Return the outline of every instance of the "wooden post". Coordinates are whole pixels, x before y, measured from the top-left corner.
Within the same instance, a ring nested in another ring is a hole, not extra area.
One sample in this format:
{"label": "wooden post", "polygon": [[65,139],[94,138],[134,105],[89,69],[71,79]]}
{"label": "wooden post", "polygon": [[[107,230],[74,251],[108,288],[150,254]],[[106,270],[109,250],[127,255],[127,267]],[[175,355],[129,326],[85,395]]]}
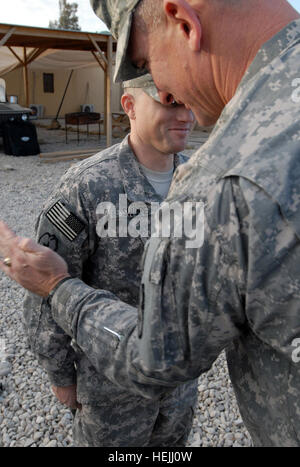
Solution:
{"label": "wooden post", "polygon": [[112,146],[112,117],[111,104],[112,82],[112,36],[109,36],[107,46],[107,58],[108,62],[106,72],[106,135],[107,147]]}
{"label": "wooden post", "polygon": [[104,115],[103,122],[104,134],[107,135],[107,81],[106,77],[107,75],[107,67],[104,74]]}
{"label": "wooden post", "polygon": [[97,60],[100,64],[104,71],[105,71],[107,64],[107,60],[104,54],[95,40],[92,36],[88,34],[88,37],[91,42],[92,42],[96,50],[99,54],[98,58],[97,56],[96,58],[94,51],[92,51],[92,52]]}
{"label": "wooden post", "polygon": [[25,101],[25,106],[28,107],[29,107],[29,92],[28,73],[27,62],[26,47],[24,47],[23,50],[23,71],[24,83]]}

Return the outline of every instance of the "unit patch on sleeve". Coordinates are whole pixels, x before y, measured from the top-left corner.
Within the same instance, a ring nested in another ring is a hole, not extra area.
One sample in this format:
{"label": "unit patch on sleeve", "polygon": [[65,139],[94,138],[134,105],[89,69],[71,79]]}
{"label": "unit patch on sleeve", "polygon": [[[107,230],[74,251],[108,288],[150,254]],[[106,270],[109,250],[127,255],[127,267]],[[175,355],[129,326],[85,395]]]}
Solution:
{"label": "unit patch on sleeve", "polygon": [[51,249],[54,251],[57,251],[58,245],[58,241],[56,236],[51,234],[47,232],[41,236],[38,241],[38,243]]}
{"label": "unit patch on sleeve", "polygon": [[85,227],[84,223],[73,214],[65,208],[61,201],[58,201],[47,211],[46,216],[51,223],[66,237],[71,241],[73,241]]}

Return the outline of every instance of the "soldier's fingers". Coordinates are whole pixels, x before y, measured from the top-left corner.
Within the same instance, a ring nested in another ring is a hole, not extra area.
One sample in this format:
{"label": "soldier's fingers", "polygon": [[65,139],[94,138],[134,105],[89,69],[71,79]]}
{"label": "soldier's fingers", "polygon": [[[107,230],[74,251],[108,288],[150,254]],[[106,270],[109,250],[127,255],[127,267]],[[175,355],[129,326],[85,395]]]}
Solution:
{"label": "soldier's fingers", "polygon": [[18,272],[20,259],[16,253],[11,250],[9,254],[5,259],[9,259],[9,264],[5,264],[3,257],[0,261],[0,270],[1,270],[9,277],[13,280],[16,280],[16,272]]}
{"label": "soldier's fingers", "polygon": [[0,241],[3,242],[7,240],[9,240],[13,238],[16,238],[16,234],[10,229],[6,223],[0,220]]}
{"label": "soldier's fingers", "polygon": [[6,266],[3,262],[3,259],[1,259],[0,262],[0,270],[2,271],[10,277],[11,277],[10,274],[10,267]]}
{"label": "soldier's fingers", "polygon": [[27,267],[25,260],[25,255],[18,247],[16,243],[12,249],[11,245],[7,251],[6,259],[9,259],[9,264],[5,264],[3,258],[0,262],[0,269],[8,275],[11,279],[19,281],[18,276],[28,273],[23,269]]}
{"label": "soldier's fingers", "polygon": [[3,256],[9,256],[11,252],[12,247],[15,247],[16,243],[18,240],[18,238],[14,232],[2,221],[0,221],[0,254]]}

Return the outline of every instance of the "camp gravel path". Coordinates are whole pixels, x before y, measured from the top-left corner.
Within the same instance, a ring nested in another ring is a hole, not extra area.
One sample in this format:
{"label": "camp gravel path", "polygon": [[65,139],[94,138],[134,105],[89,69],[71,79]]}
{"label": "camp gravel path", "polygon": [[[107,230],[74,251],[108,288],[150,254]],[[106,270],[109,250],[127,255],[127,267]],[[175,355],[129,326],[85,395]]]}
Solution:
{"label": "camp gravel path", "polygon": [[[12,282],[0,272],[0,361],[4,353],[11,370],[7,376],[0,376],[0,446],[14,447],[69,447],[73,446],[72,435],[72,417],[70,411],[56,400],[51,391],[47,376],[37,363],[29,349],[24,332],[22,320],[22,303],[24,292],[17,284]],[[43,163],[38,156],[16,157],[4,155],[0,137],[0,218],[5,220],[19,235],[33,236],[34,224],[43,203],[47,198],[61,176],[74,162]],[[195,414],[193,428],[189,440],[188,446],[251,446],[251,440],[242,422],[228,375],[225,357],[221,354],[210,371],[199,378],[199,388],[198,406]],[[38,131],[42,151],[64,150],[64,131],[48,132],[44,129]],[[91,140],[80,143],[83,147],[92,147],[96,144]],[[82,147],[72,142],[66,149]]]}

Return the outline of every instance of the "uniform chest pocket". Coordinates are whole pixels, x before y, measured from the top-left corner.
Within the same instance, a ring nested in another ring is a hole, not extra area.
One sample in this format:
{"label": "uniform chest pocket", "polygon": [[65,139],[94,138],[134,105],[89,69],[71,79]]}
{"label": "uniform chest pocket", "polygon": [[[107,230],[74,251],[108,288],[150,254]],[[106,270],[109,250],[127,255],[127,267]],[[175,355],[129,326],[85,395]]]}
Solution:
{"label": "uniform chest pocket", "polygon": [[147,243],[144,251],[143,260],[143,273],[140,290],[138,313],[138,337],[141,338],[143,334],[144,326],[145,309],[151,310],[150,314],[159,308],[158,303],[161,299],[161,289],[163,286],[167,265],[167,261],[170,242],[170,239],[165,239],[152,237]]}
{"label": "uniform chest pocket", "polygon": [[158,285],[162,283],[165,276],[167,266],[167,262],[169,251],[170,239],[152,238],[149,243],[146,262],[147,264],[147,260],[151,260],[151,265],[149,265],[149,282],[155,285]]}

